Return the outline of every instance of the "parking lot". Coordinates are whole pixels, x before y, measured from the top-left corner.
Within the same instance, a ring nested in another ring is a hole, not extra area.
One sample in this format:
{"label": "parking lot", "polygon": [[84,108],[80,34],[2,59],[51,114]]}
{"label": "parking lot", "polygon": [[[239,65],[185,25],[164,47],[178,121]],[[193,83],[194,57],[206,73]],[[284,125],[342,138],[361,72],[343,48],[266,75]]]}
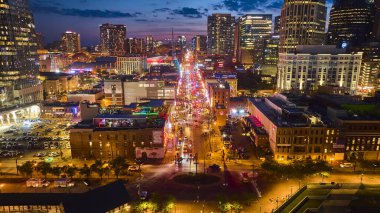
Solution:
{"label": "parking lot", "polygon": [[38,119],[28,119],[18,122],[20,123],[9,125],[3,125],[0,129],[0,163],[2,166],[1,172],[6,173],[13,173],[12,169],[16,170],[14,164],[9,167],[9,162],[16,159],[19,161],[18,165],[25,161],[31,160],[38,161],[44,160],[50,162],[60,159],[66,159],[71,157],[69,138],[69,129],[72,123],[66,119],[52,119],[48,120]]}

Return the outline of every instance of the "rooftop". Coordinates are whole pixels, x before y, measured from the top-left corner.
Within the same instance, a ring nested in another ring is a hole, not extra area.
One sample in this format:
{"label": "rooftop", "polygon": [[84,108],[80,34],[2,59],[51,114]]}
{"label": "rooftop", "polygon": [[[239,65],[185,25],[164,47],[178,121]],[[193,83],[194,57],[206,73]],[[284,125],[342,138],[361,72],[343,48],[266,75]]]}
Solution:
{"label": "rooftop", "polygon": [[69,95],[72,94],[70,95],[81,94],[96,94],[101,92],[103,91],[99,90],[94,89],[92,90],[83,90],[71,92],[70,91]]}
{"label": "rooftop", "polygon": [[130,202],[131,200],[129,195],[122,181],[117,181],[107,185],[94,189],[84,193],[0,193],[0,206],[20,206],[43,205],[41,206],[52,205],[57,206],[62,204],[65,213],[71,213],[87,212],[98,213],[107,212]]}
{"label": "rooftop", "polygon": [[[286,104],[283,100],[276,98],[272,97],[265,99],[260,99],[250,98],[251,103],[259,110],[270,120],[277,126],[290,127],[295,126],[299,127],[303,127],[310,126],[311,124],[308,119],[307,114],[302,110],[294,106],[290,106]],[[273,104],[280,108],[280,110],[273,108]],[[321,126],[321,122],[317,124],[313,124],[313,126]]]}
{"label": "rooftop", "polygon": [[43,106],[52,107],[77,107],[79,106],[79,102],[45,102],[44,101]]}

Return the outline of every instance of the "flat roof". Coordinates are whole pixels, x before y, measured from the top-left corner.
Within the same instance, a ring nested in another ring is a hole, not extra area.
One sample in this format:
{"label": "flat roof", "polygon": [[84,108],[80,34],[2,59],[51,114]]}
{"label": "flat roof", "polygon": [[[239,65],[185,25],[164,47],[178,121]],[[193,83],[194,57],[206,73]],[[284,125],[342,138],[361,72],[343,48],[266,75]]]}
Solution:
{"label": "flat roof", "polygon": [[131,198],[122,181],[117,181],[83,193],[0,193],[0,206],[28,206],[37,205],[44,206],[51,205],[55,206],[62,205],[66,213],[92,212],[93,213],[103,213],[114,209],[130,202]]}
{"label": "flat roof", "polygon": [[43,106],[52,107],[77,107],[79,106],[79,102],[45,102],[44,101]]}
{"label": "flat roof", "polygon": [[[249,99],[254,106],[258,109],[270,120],[276,125],[285,127],[288,126],[295,126],[300,127],[309,126],[308,122],[307,124],[307,119],[304,112],[296,108],[287,108],[281,107],[283,102],[282,101],[278,101],[276,105],[279,104],[279,106],[283,111],[284,109],[284,113],[281,114],[277,111],[266,104],[264,100],[251,98],[252,99]],[[317,125],[312,125],[315,126],[319,126]]]}

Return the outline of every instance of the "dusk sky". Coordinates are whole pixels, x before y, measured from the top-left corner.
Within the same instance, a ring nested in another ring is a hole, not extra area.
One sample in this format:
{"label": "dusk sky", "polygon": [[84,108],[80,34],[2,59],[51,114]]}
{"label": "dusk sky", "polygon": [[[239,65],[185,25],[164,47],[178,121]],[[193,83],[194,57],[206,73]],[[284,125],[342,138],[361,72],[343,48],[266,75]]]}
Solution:
{"label": "dusk sky", "polygon": [[123,24],[127,25],[127,37],[143,37],[147,35],[152,35],[157,39],[170,38],[171,34],[171,28],[175,28],[175,35],[185,35],[189,38],[196,34],[206,34],[207,16],[213,13],[229,13],[238,16],[249,13],[254,13],[258,14],[267,13],[273,14],[274,16],[279,15],[283,0],[170,0],[67,0],[29,0],[32,11],[34,15],[36,27],[38,32],[42,32],[45,37],[45,43],[57,40],[64,31],[71,30],[81,34],[81,41],[83,46],[97,44],[99,40],[99,25],[103,23]]}

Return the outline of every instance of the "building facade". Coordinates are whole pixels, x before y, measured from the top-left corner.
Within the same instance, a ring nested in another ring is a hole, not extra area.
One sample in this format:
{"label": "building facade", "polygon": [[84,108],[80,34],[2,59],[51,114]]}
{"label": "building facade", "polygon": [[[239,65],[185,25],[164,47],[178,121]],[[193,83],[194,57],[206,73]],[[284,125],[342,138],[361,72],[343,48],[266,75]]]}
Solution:
{"label": "building facade", "polygon": [[66,31],[61,37],[61,48],[63,52],[67,52],[72,53],[78,52],[81,50],[80,35],[78,33],[70,31]]}
{"label": "building facade", "polygon": [[145,39],[141,38],[128,38],[126,41],[126,47],[125,49],[127,54],[146,54],[146,43]]}
{"label": "building facade", "polygon": [[116,66],[117,73],[120,74],[125,75],[140,74],[144,73],[144,72],[147,68],[147,61],[146,63],[147,58],[143,56],[135,55],[136,56],[117,57]]}
{"label": "building facade", "polygon": [[[160,125],[151,125],[145,116],[137,116],[121,114],[100,114],[91,121],[82,122],[75,126],[70,131],[70,140],[72,156],[74,158],[107,159],[112,159],[120,156],[129,159],[136,159],[137,156],[141,156],[141,158],[163,158],[164,149],[163,136],[163,126],[164,122],[161,122]],[[152,154],[152,150],[157,153]]]}
{"label": "building facade", "polygon": [[13,90],[13,96],[17,104],[20,105],[35,103],[38,103],[44,100],[43,97],[43,86],[41,82],[39,80],[35,79],[24,79],[22,80],[18,80],[15,84]]}
{"label": "building facade", "polygon": [[34,76],[38,73],[37,56],[37,46],[34,21],[33,16],[29,8],[27,0],[21,0],[7,1],[2,0],[0,4],[0,47],[1,51],[0,58],[0,86],[12,85],[15,80],[30,78]]}
{"label": "building facade", "polygon": [[196,35],[193,39],[193,47],[195,51],[200,52],[206,52],[207,50],[207,36],[205,35]]}
{"label": "building facade", "polygon": [[[287,97],[280,94],[275,95],[277,96],[263,99],[251,99],[248,104],[248,109],[251,115],[250,119],[258,121],[260,122],[256,122],[256,128],[263,129],[268,136],[263,138],[268,138],[268,142],[264,143],[260,138],[266,134],[261,131],[256,131],[256,135],[261,136],[255,136],[254,140],[264,148],[268,148],[273,152],[275,160],[304,159],[316,159],[327,160],[334,156],[333,149],[333,144],[336,143],[337,137],[335,138],[336,130],[323,124],[323,122],[316,117],[310,115],[300,109],[294,104],[287,100]],[[331,140],[326,137],[331,133]]]}
{"label": "building facade", "polygon": [[278,35],[280,35],[281,25],[281,16],[277,16],[275,17],[274,28],[274,35],[280,36]]}
{"label": "building facade", "polygon": [[302,1],[296,0],[285,0],[281,10],[281,16],[280,41],[279,52],[291,53],[295,51],[297,45],[322,45],[325,39],[326,13],[327,13],[326,0],[306,0]]}
{"label": "building facade", "polygon": [[374,16],[374,9],[372,5],[367,2],[367,0],[336,0],[330,12],[330,19],[329,23],[328,32],[327,43],[335,45],[346,45],[355,46],[367,41],[371,36],[372,29]]}
{"label": "building facade", "polygon": [[[230,88],[228,83],[224,82],[220,83],[208,83],[211,106],[215,112],[219,109],[223,109],[227,112],[229,112],[230,106]],[[225,115],[228,113],[224,114]]]}
{"label": "building facade", "polygon": [[335,46],[316,46],[311,45],[307,46],[297,46],[297,54],[291,53],[279,53],[277,88],[280,90],[293,90],[310,91],[317,90],[319,86],[323,86],[328,85],[333,86],[337,86],[348,89],[353,94],[356,92],[359,81],[359,77],[361,68],[362,56],[361,52],[357,53],[347,54],[341,49],[336,49]]}
{"label": "building facade", "polygon": [[232,54],[234,49],[234,29],[235,17],[231,16],[231,14],[213,14],[210,16],[208,16],[207,28],[208,38],[208,53],[213,54]]}
{"label": "building facade", "polygon": [[248,14],[243,16],[238,19],[239,32],[238,49],[238,60],[244,65],[251,66],[256,63],[263,64],[263,57],[265,41],[265,38],[271,35],[272,31],[272,14]]}
{"label": "building facade", "polygon": [[124,25],[117,25],[106,23],[108,24],[104,24],[100,25],[100,30],[101,48],[101,52],[104,54],[115,56],[124,55],[126,51],[125,50],[126,30],[126,26]]}

